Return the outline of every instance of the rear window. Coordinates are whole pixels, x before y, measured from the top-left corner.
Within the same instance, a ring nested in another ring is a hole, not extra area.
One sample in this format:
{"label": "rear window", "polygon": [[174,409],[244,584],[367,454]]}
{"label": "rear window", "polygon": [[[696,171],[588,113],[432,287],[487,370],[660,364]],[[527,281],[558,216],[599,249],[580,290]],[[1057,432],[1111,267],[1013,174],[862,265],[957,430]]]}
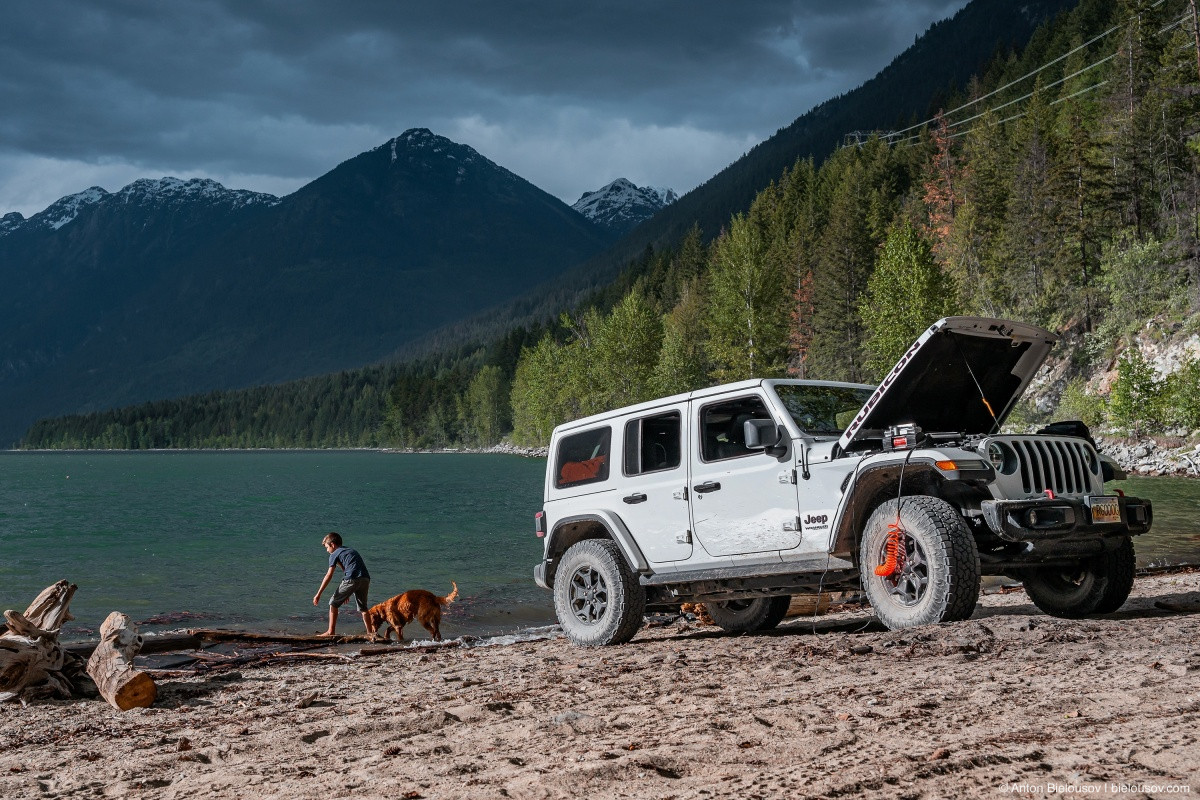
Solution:
{"label": "rear window", "polygon": [[653,416],[629,421],[625,427],[624,473],[629,476],[652,472],[674,469],[681,465],[681,414],[677,411]]}
{"label": "rear window", "polygon": [[559,442],[555,458],[555,486],[559,488],[570,487],[605,481],[609,475],[609,463],[611,428],[601,427],[563,437]]}

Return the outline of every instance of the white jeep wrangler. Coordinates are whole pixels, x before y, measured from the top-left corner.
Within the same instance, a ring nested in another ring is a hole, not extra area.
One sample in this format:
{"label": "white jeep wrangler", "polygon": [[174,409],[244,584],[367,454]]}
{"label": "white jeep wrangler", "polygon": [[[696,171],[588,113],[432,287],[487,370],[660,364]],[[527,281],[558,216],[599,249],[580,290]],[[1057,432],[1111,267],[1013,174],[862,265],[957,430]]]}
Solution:
{"label": "white jeep wrangler", "polygon": [[626,642],[638,631],[645,612],[674,609],[684,602],[704,602],[715,623],[732,632],[772,628],[784,618],[791,593],[862,588],[880,620],[891,629],[969,618],[977,603],[981,574],[1020,578],[1033,602],[1048,614],[1070,618],[1117,610],[1132,589],[1135,564],[1131,536],[1150,529],[1151,502],[1102,490],[1113,468],[1101,459],[1083,423],[1057,423],[1034,435],[1000,435],[1001,424],[1048,354],[1057,337],[1036,327],[1000,320],[953,316],[936,322],[913,344],[879,386],[804,380],[748,380],[651,401],[561,425],[552,432],[542,511],[535,515],[536,534],[544,539],[544,560],[534,569],[537,585],[553,590],[556,615],[571,642],[592,646]]}

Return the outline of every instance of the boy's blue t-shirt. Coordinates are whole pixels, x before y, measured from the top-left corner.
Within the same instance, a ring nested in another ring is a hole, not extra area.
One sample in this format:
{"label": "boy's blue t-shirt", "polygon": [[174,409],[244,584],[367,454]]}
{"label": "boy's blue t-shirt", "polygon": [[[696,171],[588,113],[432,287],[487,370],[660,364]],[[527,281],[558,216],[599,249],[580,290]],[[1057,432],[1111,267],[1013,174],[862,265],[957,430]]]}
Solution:
{"label": "boy's blue t-shirt", "polygon": [[356,550],[343,546],[336,549],[330,554],[329,563],[330,568],[340,564],[344,573],[344,579],[352,580],[370,577],[362,558]]}

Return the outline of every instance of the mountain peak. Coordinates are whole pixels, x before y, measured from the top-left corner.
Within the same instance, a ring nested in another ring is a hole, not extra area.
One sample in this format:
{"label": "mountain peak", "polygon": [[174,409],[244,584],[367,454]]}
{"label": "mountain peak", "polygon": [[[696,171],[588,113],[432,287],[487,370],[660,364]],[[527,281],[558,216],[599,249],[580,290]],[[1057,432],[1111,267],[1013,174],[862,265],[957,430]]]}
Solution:
{"label": "mountain peak", "polygon": [[441,155],[450,160],[458,160],[468,164],[482,158],[471,146],[458,143],[443,136],[434,133],[426,128],[411,128],[374,149],[375,151],[386,149],[390,151],[391,162],[395,163],[405,153],[410,161],[419,157],[426,158],[430,155]]}
{"label": "mountain peak", "polygon": [[21,227],[33,226],[57,230],[76,218],[82,210],[99,202],[110,196],[108,192],[99,186],[92,186],[84,191],[61,198],[53,203],[41,212],[30,217]]}
{"label": "mountain peak", "polygon": [[618,235],[624,234],[679,198],[672,189],[661,187],[639,187],[625,178],[618,178],[602,188],[595,191],[584,193],[572,208],[602,227]]}
{"label": "mountain peak", "polygon": [[93,186],[81,192],[60,198],[42,211],[25,220],[18,212],[6,213],[0,221],[0,237],[20,229],[31,230],[58,230],[74,220],[87,208],[108,202],[140,205],[163,206],[197,203],[204,205],[226,206],[232,210],[254,205],[273,206],[280,200],[272,195],[244,190],[230,190],[212,179],[194,178],[186,180],[173,177],[165,177],[158,179],[138,179],[112,194],[101,187]]}
{"label": "mountain peak", "polygon": [[273,195],[245,190],[230,190],[218,182],[207,178],[193,178],[187,180],[166,176],[159,179],[137,179],[112,196],[124,203],[172,204],[182,202],[200,202],[224,205],[239,208],[251,205],[276,205],[280,200]]}
{"label": "mountain peak", "polygon": [[3,236],[13,230],[23,225],[26,221],[23,215],[18,212],[9,212],[0,217],[0,236]]}

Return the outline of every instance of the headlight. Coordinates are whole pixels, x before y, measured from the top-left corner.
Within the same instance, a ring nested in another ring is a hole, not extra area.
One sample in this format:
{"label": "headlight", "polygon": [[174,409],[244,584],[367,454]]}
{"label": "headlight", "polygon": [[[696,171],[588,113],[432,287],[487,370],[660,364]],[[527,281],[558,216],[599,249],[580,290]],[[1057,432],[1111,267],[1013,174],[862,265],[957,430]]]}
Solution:
{"label": "headlight", "polygon": [[1005,474],[1012,474],[1016,469],[1016,453],[1007,445],[1000,442],[991,442],[988,446],[988,457],[993,467],[999,472]]}

